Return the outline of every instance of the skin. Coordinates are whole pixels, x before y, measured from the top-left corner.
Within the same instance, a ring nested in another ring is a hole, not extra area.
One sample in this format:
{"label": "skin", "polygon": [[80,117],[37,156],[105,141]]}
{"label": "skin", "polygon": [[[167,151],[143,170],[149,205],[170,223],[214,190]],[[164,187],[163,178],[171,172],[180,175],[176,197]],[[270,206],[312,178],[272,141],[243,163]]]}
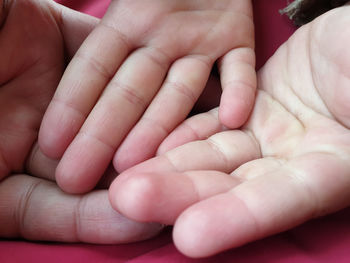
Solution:
{"label": "skin", "polygon": [[82,42],[98,22],[97,19],[78,13],[58,5],[51,1],[29,0],[18,0],[6,1],[0,0],[0,117],[0,238],[16,238],[20,237],[31,240],[43,240],[73,242],[114,243],[123,243],[146,239],[158,233],[162,227],[157,224],[137,223],[124,217],[112,209],[109,203],[107,190],[96,190],[84,195],[70,195],[62,192],[54,181],[54,172],[58,162],[45,157],[37,145],[38,132],[42,118],[62,75],[67,59],[70,59]]}
{"label": "skin", "polygon": [[155,221],[174,225],[173,236],[175,244],[180,251],[190,257],[205,257],[291,228],[308,220],[334,212],[350,205],[350,97],[350,53],[348,47],[350,40],[350,6],[331,10],[313,22],[301,28],[279,49],[258,74],[258,86],[257,97],[253,111],[248,121],[241,129],[223,130],[219,122],[217,110],[195,116],[187,120],[164,141],[159,156],[123,172],[110,187],[110,199],[113,207],[127,216],[138,221]]}
{"label": "skin", "polygon": [[56,181],[65,192],[80,193],[88,191],[94,187],[112,159],[115,169],[120,172],[136,164],[155,156],[158,147],[171,131],[185,119],[204,88],[214,64],[218,59],[223,91],[219,115],[222,122],[229,127],[236,128],[243,124],[252,109],[256,86],[254,44],[254,31],[251,1],[243,0],[200,1],[194,0],[140,0],[136,1],[122,0],[114,0],[100,23],[84,42],[69,65],[44,117],[39,136],[40,149],[48,156],[57,159],[62,158],[56,170]]}

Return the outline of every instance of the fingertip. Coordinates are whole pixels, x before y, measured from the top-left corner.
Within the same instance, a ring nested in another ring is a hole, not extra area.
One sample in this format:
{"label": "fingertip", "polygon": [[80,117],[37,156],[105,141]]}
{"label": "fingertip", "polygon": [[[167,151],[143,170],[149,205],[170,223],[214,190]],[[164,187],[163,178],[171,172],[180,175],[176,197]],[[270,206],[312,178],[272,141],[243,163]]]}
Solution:
{"label": "fingertip", "polygon": [[139,149],[135,147],[133,147],[133,145],[130,141],[130,137],[128,137],[132,134],[132,130],[129,134],[118,148],[112,160],[114,169],[120,174],[129,168],[137,164],[137,157]]}
{"label": "fingertip", "polygon": [[117,151],[113,158],[113,166],[116,171],[121,174],[122,173],[127,170],[139,164],[147,159],[142,153],[137,153],[137,149],[136,151],[132,151],[129,147],[120,147]]}
{"label": "fingertip", "polygon": [[[193,258],[201,258],[208,257],[214,255],[217,251],[211,249],[208,245],[208,238],[210,238],[207,232],[207,221],[208,217],[198,209],[195,214],[192,210],[190,214],[186,210],[176,221],[173,230],[173,236],[174,244],[179,251],[188,257]],[[216,237],[218,241],[221,237]]]}
{"label": "fingertip", "polygon": [[52,159],[56,159],[56,160],[61,158],[65,150],[66,146],[62,142],[58,145],[57,131],[50,122],[44,119],[41,125],[38,136],[38,141],[39,147],[44,154],[48,157]]}
{"label": "fingertip", "polygon": [[57,184],[60,188],[62,190],[66,193],[71,194],[82,194],[86,193],[90,191],[94,188],[95,184],[85,180],[81,180],[80,176],[78,176],[72,172],[72,170],[64,163],[60,162],[56,168],[55,177]]}
{"label": "fingertip", "polygon": [[222,124],[226,127],[230,129],[236,129],[242,126],[247,121],[250,111],[246,110],[247,106],[240,103],[237,104],[228,106],[220,106],[219,111],[219,119]]}
{"label": "fingertip", "polygon": [[222,124],[227,127],[231,129],[235,129],[240,127],[245,124],[248,119],[253,108],[255,98],[255,94],[252,90],[244,87],[240,88],[236,87],[238,88],[232,89],[228,89],[224,90],[221,100],[219,110],[219,119]]}
{"label": "fingertip", "polygon": [[81,124],[84,120],[80,113],[73,110],[66,109],[66,107],[55,102],[51,102],[43,118],[39,132],[38,143],[39,141],[39,146],[43,153],[52,159],[60,159],[69,145],[73,140],[80,128]]}
{"label": "fingertip", "polygon": [[85,193],[93,189],[106,171],[112,159],[113,151],[109,146],[92,139],[91,137],[81,133],[71,144],[60,161],[56,169],[56,178],[57,182],[62,189],[68,193],[77,194]]}
{"label": "fingertip", "polygon": [[111,185],[109,191],[109,196],[110,202],[113,208],[129,218],[139,222],[149,222],[152,217],[152,205],[160,198],[157,194],[156,188],[152,180],[152,176],[148,174],[131,174],[125,173],[118,176],[115,181]]}
{"label": "fingertip", "polygon": [[171,150],[188,142],[194,141],[198,139],[198,138],[194,133],[193,131],[189,129],[184,126],[180,126],[177,128],[166,138],[164,140],[160,145],[157,150],[156,156],[161,155]]}
{"label": "fingertip", "polygon": [[159,173],[141,173],[136,171],[128,170],[114,181],[110,189],[110,202],[115,209],[130,218],[140,222],[157,222],[169,225],[173,224],[178,216],[184,209],[197,200],[198,196],[193,188],[193,184],[185,177],[181,177],[181,174],[175,172]]}
{"label": "fingertip", "polygon": [[144,133],[141,128],[136,130],[133,130],[118,149],[113,158],[113,163],[114,167],[119,174],[126,170],[134,166],[155,156],[161,138],[155,134],[148,134],[144,129]]}
{"label": "fingertip", "polygon": [[136,165],[136,164],[137,163],[132,160],[133,156],[130,151],[126,151],[119,147],[113,158],[113,166],[115,170],[119,173],[121,173],[133,166]]}
{"label": "fingertip", "polygon": [[257,227],[256,222],[251,216],[240,199],[236,198],[233,192],[227,192],[209,198],[193,205],[187,209],[180,215],[175,223],[173,235],[175,245],[181,252],[190,257],[198,258],[211,256],[226,250],[234,248],[245,244],[251,241],[262,237]]}
{"label": "fingertip", "polygon": [[134,166],[152,158],[156,156],[157,150],[160,145],[169,133],[158,121],[154,121],[149,118],[143,117],[137,124],[130,132],[127,136],[123,142],[119,147],[113,159],[113,163],[116,170],[120,173]]}

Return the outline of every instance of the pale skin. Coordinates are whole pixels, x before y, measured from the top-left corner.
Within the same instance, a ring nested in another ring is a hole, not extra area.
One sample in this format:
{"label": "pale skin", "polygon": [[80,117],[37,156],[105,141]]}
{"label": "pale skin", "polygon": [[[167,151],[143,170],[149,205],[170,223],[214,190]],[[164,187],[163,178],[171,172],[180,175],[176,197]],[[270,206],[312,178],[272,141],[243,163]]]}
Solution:
{"label": "pale skin", "polygon": [[23,238],[31,240],[43,240],[73,242],[108,243],[124,243],[146,239],[157,234],[161,229],[161,225],[138,223],[128,219],[112,209],[109,203],[107,190],[96,190],[84,195],[70,195],[61,191],[54,180],[54,172],[58,162],[44,157],[36,143],[41,120],[62,75],[67,59],[71,58],[82,42],[98,22],[97,19],[69,10],[50,1],[27,0],[0,1],[0,140],[0,238]]}
{"label": "pale skin", "polygon": [[350,39],[350,7],[346,6],[329,12],[308,25],[301,28],[284,44],[259,72],[257,97],[252,114],[247,122],[241,129],[223,130],[216,110],[192,117],[179,126],[163,143],[157,157],[136,166],[124,172],[115,180],[110,189],[110,199],[113,207],[127,216],[138,221],[155,221],[174,225],[173,237],[176,246],[183,253],[191,257],[204,257],[286,230],[313,218],[325,215],[346,207],[350,204],[350,70],[350,52],[348,46]]}
{"label": "pale skin", "polygon": [[100,23],[84,42],[69,65],[47,110],[39,134],[39,144],[41,149],[47,156],[57,159],[62,158],[56,170],[56,181],[65,192],[80,193],[93,189],[112,159],[116,170],[120,172],[136,164],[155,156],[158,147],[171,131],[185,119],[204,88],[214,63],[218,61],[223,91],[220,107],[219,117],[223,124],[232,128],[240,127],[246,120],[253,106],[256,84],[254,45],[254,30],[252,14],[252,4],[250,0],[135,0],[114,0]]}

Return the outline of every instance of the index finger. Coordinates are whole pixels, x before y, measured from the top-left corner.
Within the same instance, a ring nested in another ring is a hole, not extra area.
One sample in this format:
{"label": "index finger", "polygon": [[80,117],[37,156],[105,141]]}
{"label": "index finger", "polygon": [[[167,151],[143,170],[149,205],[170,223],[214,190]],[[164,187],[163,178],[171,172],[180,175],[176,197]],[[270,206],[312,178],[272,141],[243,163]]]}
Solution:
{"label": "index finger", "polygon": [[57,89],[52,101],[49,106],[43,120],[40,132],[39,141],[40,146],[45,154],[52,158],[60,158],[69,144],[77,133],[95,104],[103,90],[130,51],[130,45],[123,34],[114,28],[101,22],[86,39],[68,66]]}

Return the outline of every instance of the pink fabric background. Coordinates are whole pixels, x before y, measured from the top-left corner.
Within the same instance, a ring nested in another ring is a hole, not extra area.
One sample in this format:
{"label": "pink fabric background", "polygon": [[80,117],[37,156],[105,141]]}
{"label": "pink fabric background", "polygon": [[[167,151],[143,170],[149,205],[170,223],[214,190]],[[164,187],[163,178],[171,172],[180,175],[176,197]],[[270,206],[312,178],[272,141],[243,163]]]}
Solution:
{"label": "pink fabric background", "polygon": [[[288,232],[252,243],[240,248],[231,250],[211,258],[196,260],[187,258],[178,252],[171,241],[171,228],[161,235],[151,240],[134,244],[107,246],[79,244],[36,243],[21,241],[0,241],[0,262],[4,263],[11,262],[82,262],[86,263],[95,262],[107,263],[112,262],[116,263],[121,262],[141,263],[176,262],[186,263],[197,262],[240,262],[244,263],[253,262],[291,263],[334,262],[350,262],[350,253],[349,249],[350,243],[350,208],[333,215],[309,222]],[[278,46],[286,40],[292,33],[294,29],[286,18],[279,15],[277,11],[285,5],[288,0],[254,0],[257,43],[257,67],[262,66],[267,59],[271,56]],[[78,10],[100,17],[102,16],[110,0],[59,0],[57,1]]]}

